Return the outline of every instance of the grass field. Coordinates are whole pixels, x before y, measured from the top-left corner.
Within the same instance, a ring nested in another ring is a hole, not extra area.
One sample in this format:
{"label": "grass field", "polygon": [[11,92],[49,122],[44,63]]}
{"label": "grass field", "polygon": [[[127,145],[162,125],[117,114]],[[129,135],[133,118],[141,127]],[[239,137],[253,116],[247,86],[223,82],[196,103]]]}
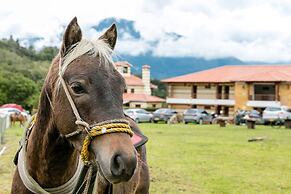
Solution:
{"label": "grass field", "polygon": [[[249,130],[244,126],[228,126],[225,128],[220,128],[214,125],[191,125],[143,124],[139,124],[145,134],[149,137],[149,141],[147,145],[148,160],[151,176],[151,194],[172,194],[183,193],[187,194],[200,193],[245,193],[249,194],[254,193],[291,193],[291,130],[281,129],[275,129],[265,126],[259,126],[254,130]],[[11,161],[17,148],[18,141],[23,132],[18,128],[7,129],[5,136],[7,149],[4,154],[0,157],[0,193],[9,193],[10,186],[14,167]],[[247,140],[252,137],[262,137],[266,137],[266,141],[249,143]]]}

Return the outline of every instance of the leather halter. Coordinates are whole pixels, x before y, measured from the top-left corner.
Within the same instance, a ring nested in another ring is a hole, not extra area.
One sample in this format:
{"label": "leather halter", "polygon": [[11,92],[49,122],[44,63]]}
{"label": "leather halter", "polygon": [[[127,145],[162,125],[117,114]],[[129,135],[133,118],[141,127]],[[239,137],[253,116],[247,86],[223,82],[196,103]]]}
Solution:
{"label": "leather halter", "polygon": [[87,44],[87,40],[81,40],[81,41],[74,46],[67,55],[70,57],[67,57],[65,54],[64,59],[68,58],[68,60],[66,63],[65,69],[62,68],[64,61],[60,54],[59,65],[59,77],[60,81],[73,112],[76,118],[75,124],[79,126],[79,129],[64,136],[68,138],[79,134],[84,131],[88,134],[84,141],[82,147],[81,158],[85,165],[90,165],[89,158],[89,153],[88,148],[92,139],[94,137],[108,133],[113,133],[120,132],[130,134],[128,135],[133,136],[133,132],[130,127],[129,122],[125,119],[117,119],[104,121],[91,126],[85,121],[81,117],[76,106],[68,89],[68,87],[63,77],[64,72],[69,64],[75,59],[90,51],[93,47],[87,47],[87,49],[83,50],[76,55],[77,52],[72,52],[76,49],[78,49],[79,44],[83,41]]}
{"label": "leather halter", "polygon": [[32,130],[35,124],[36,116],[37,115],[33,115],[30,122],[28,127],[25,131],[24,136],[20,143],[22,145],[21,146],[17,153],[15,157],[14,162],[17,166],[20,178],[27,189],[34,193],[47,194],[55,194],[72,193],[76,186],[80,176],[84,168],[83,162],[79,160],[77,169],[73,176],[65,183],[64,184],[57,187],[51,188],[42,188],[36,180],[32,177],[30,175],[27,169],[26,152],[29,137]]}
{"label": "leather halter", "polygon": [[[88,148],[93,137],[104,134],[109,133],[121,132],[129,134],[131,137],[134,134],[127,120],[123,119],[104,121],[91,126],[81,118],[79,113],[73,100],[70,94],[66,83],[62,76],[61,68],[63,64],[62,58],[60,56],[59,67],[59,78],[66,95],[74,114],[76,118],[75,124],[79,126],[80,130],[77,130],[64,136],[68,138],[79,134],[85,131],[87,132],[87,136],[84,141],[82,149],[81,158],[86,166],[87,165],[89,167],[83,166],[82,162],[79,163],[77,170],[72,178],[66,183],[58,187],[52,188],[48,188],[44,189],[31,177],[27,171],[25,161],[25,150],[29,135],[33,127],[34,120],[31,125],[26,132],[25,138],[20,149],[20,157],[18,157],[18,167],[21,179],[24,184],[31,192],[38,193],[46,194],[51,193],[57,194],[64,193],[75,193],[75,191],[78,187],[79,183],[77,185],[76,181],[83,177],[84,170],[89,170],[84,174],[87,178],[86,179],[86,183],[84,189],[84,193],[91,193],[92,189],[90,186],[91,182],[95,183],[93,190],[96,190],[96,181],[94,181],[96,177],[92,180],[93,175],[92,174],[94,167],[89,161],[89,153]],[[79,53],[79,55],[74,57],[75,58],[70,57],[69,63],[78,57],[86,53],[93,48],[82,50],[82,54]],[[79,45],[75,44],[78,45],[74,49]]]}

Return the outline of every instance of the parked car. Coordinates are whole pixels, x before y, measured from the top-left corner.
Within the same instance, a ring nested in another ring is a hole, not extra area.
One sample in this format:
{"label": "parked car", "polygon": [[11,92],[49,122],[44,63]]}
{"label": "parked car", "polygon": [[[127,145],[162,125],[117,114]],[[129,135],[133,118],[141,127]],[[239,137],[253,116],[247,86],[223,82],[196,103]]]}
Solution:
{"label": "parked car", "polygon": [[153,118],[153,114],[152,114],[147,111],[143,109],[128,109],[124,111],[124,113],[133,119],[136,123],[143,122],[151,122]]}
{"label": "parked car", "polygon": [[235,119],[235,123],[236,125],[245,124],[246,122],[246,118],[254,119],[256,120],[256,124],[263,124],[262,116],[261,115],[259,111],[255,110],[248,110],[250,111],[242,110],[238,110],[240,111],[236,112]]}
{"label": "parked car", "polygon": [[213,116],[203,109],[186,109],[183,114],[184,118],[184,122],[185,124],[193,122],[196,123],[202,123],[203,121],[207,121],[211,123],[213,118]]}
{"label": "parked car", "polygon": [[291,109],[285,106],[280,106],[282,107],[267,107],[263,112],[263,117],[264,123],[267,123],[274,120],[279,119],[285,120],[286,118],[291,119]]}
{"label": "parked car", "polygon": [[159,121],[163,121],[167,123],[170,118],[175,114],[177,114],[177,111],[173,110],[175,109],[162,108],[161,109],[157,109],[154,113],[153,111],[153,120],[151,120],[155,123],[157,123]]}

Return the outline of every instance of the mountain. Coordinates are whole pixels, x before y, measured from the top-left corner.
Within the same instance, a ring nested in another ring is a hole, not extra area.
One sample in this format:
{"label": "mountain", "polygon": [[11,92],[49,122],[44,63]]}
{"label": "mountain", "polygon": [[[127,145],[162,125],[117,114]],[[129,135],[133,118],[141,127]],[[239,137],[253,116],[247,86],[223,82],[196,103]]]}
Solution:
{"label": "mountain", "polygon": [[[176,76],[184,74],[211,68],[226,65],[230,65],[245,64],[238,59],[231,57],[215,59],[208,59],[193,57],[170,57],[154,56],[150,50],[146,54],[134,56],[130,55],[123,55],[121,54],[118,60],[125,60],[133,65],[132,70],[134,74],[140,74],[141,72],[142,65],[147,64],[151,66],[151,75],[153,78],[162,79],[169,77]],[[93,25],[92,28],[98,32],[104,31],[106,29],[113,23],[117,24],[118,30],[118,35],[120,40],[130,37],[133,41],[143,39],[140,33],[135,27],[135,22],[131,20],[121,19],[111,17],[100,21],[97,25]],[[184,36],[174,32],[165,32],[164,37],[176,41]],[[159,40],[150,43],[153,47],[157,44]]]}
{"label": "mountain", "polygon": [[[135,21],[119,18],[109,17],[111,18],[106,18],[95,24],[87,27],[94,30],[98,33],[105,30],[113,23],[117,24],[118,30],[118,34],[121,45],[123,40],[134,42],[142,41],[147,43],[150,46],[146,54],[140,54],[135,56],[128,54],[123,54],[122,51],[118,51],[119,56],[117,60],[125,60],[133,65],[132,69],[134,74],[140,74],[142,65],[147,64],[151,66],[151,74],[153,78],[162,79],[194,72],[225,65],[246,65],[251,63],[240,60],[234,57],[217,58],[213,59],[207,59],[199,57],[180,57],[172,56],[166,57],[160,56],[156,56],[153,51],[161,40],[157,39],[157,40],[148,41],[143,38],[141,32],[136,28]],[[18,40],[27,47],[34,45],[39,41],[41,41],[45,38],[40,36],[35,37],[31,36]],[[163,38],[172,41],[176,41],[184,37],[182,35],[175,32],[164,32]],[[60,38],[61,34],[57,34],[54,38]],[[267,64],[265,63],[259,62],[262,64]],[[60,42],[58,41],[51,41],[54,42]],[[52,46],[58,46],[57,44]]]}
{"label": "mountain", "polygon": [[209,59],[190,57],[158,57],[149,54],[141,56],[133,56],[127,55],[123,56],[118,60],[125,60],[133,65],[132,72],[136,74],[141,74],[142,65],[147,64],[151,66],[151,74],[152,78],[163,79],[165,78],[177,76],[194,72],[212,68],[221,66],[226,65],[238,65],[245,64],[244,62],[232,57],[215,59]]}
{"label": "mountain", "polygon": [[99,32],[104,30],[111,26],[114,22],[117,26],[118,30],[118,38],[123,39],[129,36],[132,38],[137,39],[141,39],[141,37],[140,32],[136,30],[135,26],[135,22],[131,20],[121,19],[110,17],[111,18],[106,18],[100,21],[97,25],[94,25],[90,28],[92,28]]}

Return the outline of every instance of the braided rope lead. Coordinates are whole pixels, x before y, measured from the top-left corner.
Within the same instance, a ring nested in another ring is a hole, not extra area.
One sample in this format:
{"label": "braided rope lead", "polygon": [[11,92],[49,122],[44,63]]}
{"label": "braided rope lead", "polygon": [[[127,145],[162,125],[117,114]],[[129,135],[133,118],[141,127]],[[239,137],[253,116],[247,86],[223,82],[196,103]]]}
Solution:
{"label": "braided rope lead", "polygon": [[89,132],[89,133],[85,138],[83,142],[81,153],[81,158],[84,163],[86,166],[90,165],[89,156],[89,147],[93,137],[99,136],[105,134],[122,132],[120,133],[126,133],[130,135],[131,137],[133,134],[133,132],[130,127],[129,124],[125,123],[112,123],[110,124],[98,125],[93,127]]}

